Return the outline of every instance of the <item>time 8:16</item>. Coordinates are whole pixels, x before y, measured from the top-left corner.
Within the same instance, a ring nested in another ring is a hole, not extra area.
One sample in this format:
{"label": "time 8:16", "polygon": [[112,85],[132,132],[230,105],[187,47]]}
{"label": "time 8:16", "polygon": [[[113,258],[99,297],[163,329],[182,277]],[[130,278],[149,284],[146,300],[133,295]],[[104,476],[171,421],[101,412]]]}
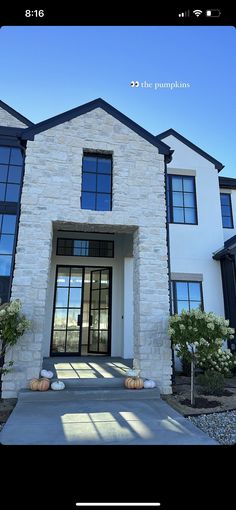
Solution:
{"label": "time 8:16", "polygon": [[44,17],[45,13],[44,10],[25,10],[25,17]]}

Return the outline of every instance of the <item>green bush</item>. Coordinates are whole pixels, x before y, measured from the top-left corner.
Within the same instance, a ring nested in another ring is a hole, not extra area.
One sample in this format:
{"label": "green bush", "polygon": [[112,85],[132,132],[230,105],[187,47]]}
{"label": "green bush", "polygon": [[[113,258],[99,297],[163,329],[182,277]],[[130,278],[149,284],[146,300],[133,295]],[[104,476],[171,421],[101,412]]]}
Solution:
{"label": "green bush", "polygon": [[203,374],[199,375],[197,379],[197,383],[200,385],[202,393],[208,395],[218,395],[222,393],[224,388],[224,376],[222,373],[214,371],[215,370],[208,370]]}
{"label": "green bush", "polygon": [[9,348],[16,344],[18,340],[26,331],[30,329],[31,325],[31,321],[29,321],[21,311],[22,306],[20,301],[21,300],[17,299],[10,302],[4,304],[0,306],[0,376],[6,374],[13,365],[13,361],[9,361],[8,363],[5,363],[5,368],[3,368],[4,358]]}
{"label": "green bush", "polygon": [[187,376],[185,377],[190,377],[191,373],[191,363],[189,361],[184,358],[181,360],[182,368],[182,375]]}

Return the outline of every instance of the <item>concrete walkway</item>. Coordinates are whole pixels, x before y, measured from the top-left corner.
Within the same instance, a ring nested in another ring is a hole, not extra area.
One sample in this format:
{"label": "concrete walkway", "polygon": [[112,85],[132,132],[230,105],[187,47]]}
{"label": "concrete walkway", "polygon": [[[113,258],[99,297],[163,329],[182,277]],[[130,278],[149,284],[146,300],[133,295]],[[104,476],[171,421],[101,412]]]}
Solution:
{"label": "concrete walkway", "polygon": [[213,445],[219,444],[210,438],[158,397],[154,390],[145,390],[135,391],[116,388],[112,390],[101,389],[98,399],[90,390],[90,396],[86,395],[86,389],[81,398],[81,392],[73,390],[66,390],[59,392],[48,391],[44,393],[25,391],[20,392],[17,404],[0,435],[0,443],[7,445],[142,445]]}

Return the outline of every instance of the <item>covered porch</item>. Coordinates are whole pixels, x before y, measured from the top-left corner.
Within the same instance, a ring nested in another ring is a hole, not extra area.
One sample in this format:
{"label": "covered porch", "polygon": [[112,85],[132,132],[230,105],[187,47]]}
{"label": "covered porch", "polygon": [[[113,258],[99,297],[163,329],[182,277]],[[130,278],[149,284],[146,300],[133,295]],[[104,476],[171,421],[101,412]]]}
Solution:
{"label": "covered porch", "polygon": [[104,356],[100,357],[96,356],[83,356],[82,358],[76,357],[54,357],[44,358],[43,363],[43,368],[52,371],[54,375],[54,378],[63,380],[67,388],[71,386],[77,386],[78,383],[90,383],[94,381],[98,382],[98,379],[102,382],[101,380],[105,379],[112,383],[114,379],[118,379],[117,383],[122,383],[123,379],[126,375],[128,369],[133,367],[133,359],[125,359],[118,357],[108,357]]}
{"label": "covered porch", "polygon": [[[223,288],[224,300],[225,316],[230,322],[230,326],[236,329],[236,236],[234,236],[224,242],[224,247],[219,250],[213,254],[213,259],[220,261],[221,267],[222,280]],[[235,352],[236,348],[236,336],[233,341],[229,343],[228,348]]]}

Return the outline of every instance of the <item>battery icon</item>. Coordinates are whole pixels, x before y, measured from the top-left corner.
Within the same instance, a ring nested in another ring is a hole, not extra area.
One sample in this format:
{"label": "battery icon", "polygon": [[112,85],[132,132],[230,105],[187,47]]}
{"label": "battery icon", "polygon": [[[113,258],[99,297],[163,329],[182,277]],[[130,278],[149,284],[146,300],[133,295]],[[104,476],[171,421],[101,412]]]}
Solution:
{"label": "battery icon", "polygon": [[221,15],[221,11],[218,9],[208,9],[210,10],[206,10],[206,16],[209,17],[219,17]]}

